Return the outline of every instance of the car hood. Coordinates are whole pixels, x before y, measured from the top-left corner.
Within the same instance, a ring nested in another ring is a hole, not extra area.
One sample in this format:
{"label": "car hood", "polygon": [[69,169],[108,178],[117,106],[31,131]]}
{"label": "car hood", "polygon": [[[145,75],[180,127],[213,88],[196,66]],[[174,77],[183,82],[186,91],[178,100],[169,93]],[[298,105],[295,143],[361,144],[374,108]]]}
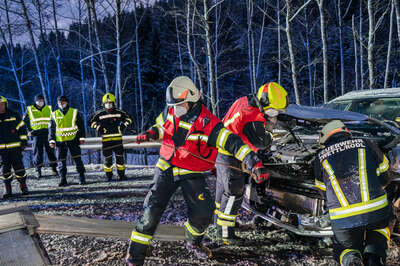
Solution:
{"label": "car hood", "polygon": [[369,117],[363,114],[358,113],[354,112],[337,110],[324,107],[315,107],[303,106],[292,104],[290,104],[287,109],[285,114],[299,119],[311,120],[314,121],[318,120],[322,122],[326,121],[338,119],[344,121],[366,121]]}

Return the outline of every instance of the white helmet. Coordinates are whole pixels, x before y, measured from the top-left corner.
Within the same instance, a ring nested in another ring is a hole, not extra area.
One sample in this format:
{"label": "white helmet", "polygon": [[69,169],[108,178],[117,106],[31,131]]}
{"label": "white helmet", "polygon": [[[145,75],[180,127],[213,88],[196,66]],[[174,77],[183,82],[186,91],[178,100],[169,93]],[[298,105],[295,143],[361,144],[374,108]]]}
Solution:
{"label": "white helmet", "polygon": [[326,124],[322,129],[320,134],[319,143],[322,145],[324,145],[331,136],[338,133],[343,132],[344,132],[350,135],[351,137],[351,134],[349,130],[348,130],[343,122],[339,120],[332,120],[332,121]]}
{"label": "white helmet", "polygon": [[187,102],[198,102],[200,98],[200,92],[190,78],[183,76],[179,76],[172,81],[167,88],[166,95],[166,101],[167,105],[172,106]]}

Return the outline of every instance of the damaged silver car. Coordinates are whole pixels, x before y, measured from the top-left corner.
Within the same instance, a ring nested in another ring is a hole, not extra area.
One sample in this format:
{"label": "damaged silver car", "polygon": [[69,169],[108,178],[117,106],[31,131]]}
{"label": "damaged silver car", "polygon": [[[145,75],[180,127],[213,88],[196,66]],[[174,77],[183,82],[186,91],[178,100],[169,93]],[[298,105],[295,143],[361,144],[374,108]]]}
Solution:
{"label": "damaged silver car", "polygon": [[262,155],[264,163],[271,173],[270,179],[261,186],[251,184],[247,185],[245,192],[245,199],[242,206],[246,209],[254,213],[259,217],[277,226],[288,230],[296,234],[306,236],[321,237],[333,235],[330,225],[329,214],[325,204],[325,200],[314,184],[313,168],[312,164],[317,153],[321,148],[318,143],[319,133],[324,124],[332,120],[338,119],[344,122],[354,137],[372,140],[376,142],[389,159],[391,163],[390,171],[393,179],[390,185],[386,188],[389,198],[394,202],[399,196],[397,187],[400,183],[399,159],[400,155],[400,130],[392,125],[359,113],[323,108],[307,107],[294,105],[290,105],[286,113],[279,115],[280,130],[276,133],[280,135],[275,138],[267,154]]}

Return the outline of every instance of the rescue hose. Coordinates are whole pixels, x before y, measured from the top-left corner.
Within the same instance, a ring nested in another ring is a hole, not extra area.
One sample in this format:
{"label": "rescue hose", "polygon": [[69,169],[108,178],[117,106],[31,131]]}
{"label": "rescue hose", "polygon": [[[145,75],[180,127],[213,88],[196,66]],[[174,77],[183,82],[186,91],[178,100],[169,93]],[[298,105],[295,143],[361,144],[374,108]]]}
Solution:
{"label": "rescue hose", "polygon": [[[177,147],[167,144],[161,144],[172,148],[182,150],[186,151],[186,152],[195,157],[202,160],[212,164],[215,164],[222,165],[235,170],[241,172],[249,174],[253,176],[253,173],[247,170],[242,169],[231,165],[226,163],[218,162],[214,162],[214,161],[203,158],[202,157],[197,155],[182,147]],[[56,163],[61,162],[68,160],[68,158],[73,159],[81,157],[92,154],[99,151],[88,151],[86,153],[74,156],[68,156],[64,159],[60,159],[55,161],[50,162],[52,163]],[[103,150],[108,150],[116,148],[124,145],[124,143],[115,145],[102,149]],[[33,167],[24,168],[25,172],[27,170],[45,166],[45,162]],[[2,173],[2,177],[3,176],[7,175],[8,176],[12,175],[12,171],[7,173]],[[133,143],[137,141],[136,140],[135,138],[134,140],[126,142],[125,144]],[[22,170],[22,169],[18,169],[20,170],[15,171],[14,169],[14,172],[21,172]],[[5,181],[5,178],[0,178],[0,179],[4,179]]]}

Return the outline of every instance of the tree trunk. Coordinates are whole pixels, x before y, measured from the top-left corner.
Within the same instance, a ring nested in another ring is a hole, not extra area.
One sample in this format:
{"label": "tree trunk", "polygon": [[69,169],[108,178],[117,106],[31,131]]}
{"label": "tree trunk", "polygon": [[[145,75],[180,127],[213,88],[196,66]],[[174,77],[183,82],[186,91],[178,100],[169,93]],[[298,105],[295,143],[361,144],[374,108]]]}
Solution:
{"label": "tree trunk", "polygon": [[277,22],[278,26],[277,29],[277,33],[278,51],[278,82],[280,85],[281,81],[281,37],[280,12],[280,0],[277,0],[276,4],[277,6]]}
{"label": "tree trunk", "polygon": [[328,47],[326,33],[326,28],[325,24],[326,24],[324,8],[324,0],[316,0],[318,4],[320,15],[320,20],[321,38],[322,42],[323,58],[323,79],[324,103],[327,103],[328,99]]}
{"label": "tree trunk", "polygon": [[400,43],[400,0],[393,0],[394,2],[396,13],[396,18],[397,30],[398,40]]}
{"label": "tree trunk", "polygon": [[103,51],[102,43],[101,43],[99,31],[97,14],[95,6],[95,0],[86,0],[87,5],[89,10],[91,11],[93,23],[93,27],[96,40],[97,44],[97,48],[100,58],[101,68],[101,72],[102,70],[104,80],[106,93],[110,92],[109,82],[107,72],[107,68],[105,58]]}
{"label": "tree trunk", "polygon": [[375,74],[374,70],[375,66],[374,47],[375,41],[375,21],[374,8],[374,4],[372,0],[368,0],[368,5],[369,25],[368,48],[368,59],[369,79],[369,88],[374,90],[375,86]]}
{"label": "tree trunk", "polygon": [[[263,11],[263,15],[261,27],[260,38],[258,48],[257,64],[256,71],[256,82],[259,76],[259,70],[261,61],[262,49],[263,38],[265,23],[265,14]],[[264,9],[262,10],[265,10],[266,5],[264,0]],[[278,28],[279,30],[279,25]],[[256,83],[257,85],[257,82]]]}
{"label": "tree trunk", "polygon": [[359,35],[360,43],[359,48],[360,46],[360,89],[363,90],[364,88],[364,71],[363,63],[364,59],[363,50],[363,30],[362,32],[363,27],[361,26],[363,26],[362,3],[364,1],[360,1],[360,6],[359,10],[360,16]]}
{"label": "tree trunk", "polygon": [[[174,18],[176,34],[177,41],[178,55],[179,63],[180,75],[184,75],[183,68],[182,57],[181,48],[179,32],[178,25],[177,16],[178,15],[174,14]],[[173,2],[174,9],[176,8],[175,4],[175,0]]]}
{"label": "tree trunk", "polygon": [[248,50],[248,61],[249,67],[250,87],[250,91],[251,93],[255,93],[256,88],[255,79],[255,67],[254,42],[253,31],[252,27],[253,21],[253,10],[254,10],[253,6],[253,1],[251,0],[246,0],[247,8],[247,23],[248,27],[247,28]]}
{"label": "tree trunk", "polygon": [[343,23],[341,11],[341,0],[338,0],[337,6],[338,10],[338,15],[339,33],[339,37],[340,57],[340,61],[341,81],[341,94],[342,96],[345,92],[345,86],[344,82],[345,78],[344,65],[344,60],[343,41]]}
{"label": "tree trunk", "polygon": [[286,33],[287,39],[290,58],[290,63],[291,67],[292,77],[293,86],[295,94],[295,98],[296,104],[300,105],[301,104],[300,99],[300,97],[298,89],[297,78],[297,74],[295,58],[292,41],[291,34],[290,16],[291,10],[291,0],[286,0],[287,11],[286,14]]}
{"label": "tree trunk", "polygon": [[386,66],[384,82],[384,88],[388,88],[389,78],[390,61],[392,45],[393,26],[394,10],[394,1],[392,0],[391,6],[390,19],[389,31],[388,44],[386,62]]}
{"label": "tree trunk", "polygon": [[359,90],[359,72],[358,61],[357,44],[357,33],[355,27],[355,18],[353,14],[352,19],[352,28],[354,44],[354,58],[355,80],[355,84],[356,90]]}
{"label": "tree trunk", "polygon": [[[86,133],[88,128],[87,125],[87,113],[86,96],[86,92],[84,78],[84,69],[82,59],[82,51],[81,32],[81,15],[82,17],[81,10],[81,2],[82,1],[78,0],[78,44],[80,64],[80,71],[81,85],[81,89],[83,108],[83,114],[85,129]],[[89,154],[89,158],[91,159],[90,156]]]}
{"label": "tree trunk", "polygon": [[206,43],[207,51],[207,59],[209,74],[209,82],[208,82],[210,90],[211,106],[211,107],[213,114],[217,114],[216,96],[215,83],[214,63],[213,58],[212,41],[210,30],[210,27],[208,19],[209,19],[208,15],[209,9],[208,10],[207,0],[203,0],[204,13],[203,17],[204,21],[204,26]]}
{"label": "tree trunk", "polygon": [[88,19],[88,33],[89,49],[91,54],[90,58],[90,62],[91,70],[93,78],[92,93],[92,103],[93,113],[97,110],[96,106],[97,98],[96,100],[97,82],[97,78],[96,71],[94,63],[94,51],[92,37],[92,32],[93,22],[90,9],[88,8],[87,7]]}
{"label": "tree trunk", "polygon": [[118,96],[119,108],[123,108],[122,92],[121,79],[121,67],[122,69],[121,62],[121,51],[120,28],[121,8],[121,0],[115,0],[116,7],[115,12],[115,21],[116,41],[116,50],[117,48],[116,55],[116,91]]}
{"label": "tree trunk", "polygon": [[63,79],[62,74],[60,61],[61,59],[59,43],[59,39],[58,37],[59,33],[58,29],[57,16],[56,11],[55,0],[52,0],[53,17],[54,21],[55,28],[56,34],[55,32],[56,51],[56,60],[58,76],[60,89],[61,90],[61,94],[64,95]]}
{"label": "tree trunk", "polygon": [[137,75],[139,89],[140,105],[140,113],[141,117],[140,130],[143,131],[144,129],[144,107],[143,92],[141,74],[141,65],[140,61],[139,44],[139,31],[138,33],[139,27],[139,21],[137,17],[137,13],[136,4],[137,4],[136,0],[134,2],[134,9],[135,29],[135,43],[136,41],[135,48],[136,57]]}
{"label": "tree trunk", "polygon": [[20,0],[20,4],[23,12],[23,15],[25,22],[29,35],[32,47],[32,51],[34,56],[35,64],[37,73],[41,87],[42,93],[45,99],[46,104],[48,104],[47,96],[45,86],[40,67],[40,63],[38,51],[36,44],[35,37],[34,38],[31,22],[27,12],[27,9],[24,0]]}
{"label": "tree trunk", "polygon": [[304,12],[305,21],[306,39],[306,45],[307,57],[308,73],[309,93],[309,105],[312,106],[313,106],[313,93],[312,74],[312,69],[311,64],[312,64],[311,60],[310,43],[310,37],[309,24],[308,19],[307,10],[305,7]]}

